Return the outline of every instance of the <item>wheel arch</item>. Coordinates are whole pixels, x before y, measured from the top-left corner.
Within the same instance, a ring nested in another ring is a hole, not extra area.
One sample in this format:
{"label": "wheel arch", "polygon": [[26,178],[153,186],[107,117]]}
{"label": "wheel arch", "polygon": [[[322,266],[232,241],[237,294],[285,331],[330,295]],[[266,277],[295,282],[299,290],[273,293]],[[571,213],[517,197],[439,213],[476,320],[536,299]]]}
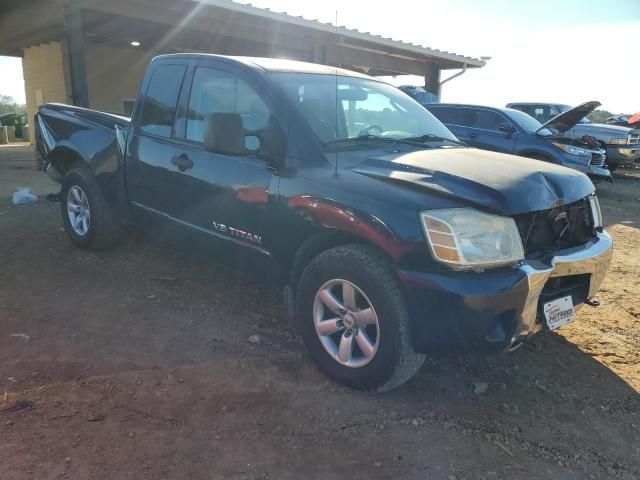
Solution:
{"label": "wheel arch", "polygon": [[517,155],[529,158],[538,159],[550,162],[554,162],[554,160],[548,153],[538,150],[532,150],[524,150],[517,153]]}
{"label": "wheel arch", "polygon": [[47,158],[50,163],[61,176],[63,176],[74,168],[89,168],[89,162],[84,158],[82,154],[75,149],[72,145],[65,143],[61,143],[48,153]]}
{"label": "wheel arch", "polygon": [[297,249],[292,259],[288,277],[288,283],[295,288],[304,268],[316,257],[323,252],[342,245],[353,244],[359,244],[376,247],[364,238],[346,230],[330,229],[318,233],[306,239]]}

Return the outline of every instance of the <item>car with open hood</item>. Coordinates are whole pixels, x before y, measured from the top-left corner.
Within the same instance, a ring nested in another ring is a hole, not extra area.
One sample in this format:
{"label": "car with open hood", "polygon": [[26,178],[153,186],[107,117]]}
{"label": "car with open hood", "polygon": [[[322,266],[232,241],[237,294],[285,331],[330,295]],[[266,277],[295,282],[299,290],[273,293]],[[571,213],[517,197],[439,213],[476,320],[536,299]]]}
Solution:
{"label": "car with open hood", "polygon": [[[586,116],[602,104],[598,101],[590,101],[574,107],[565,104],[532,102],[515,102],[507,104],[508,108],[516,109],[524,112],[543,123],[550,122],[556,117],[566,118],[555,123],[555,127],[559,133],[569,139],[578,141],[588,137],[595,139],[602,148],[606,148],[607,154],[607,163],[610,171],[614,171],[621,165],[631,165],[640,160],[640,129],[628,126],[592,123]],[[566,121],[567,113],[572,121]],[[579,115],[584,114],[581,118],[575,118]]]}
{"label": "car with open hood", "polygon": [[[313,360],[330,377],[353,388],[387,390],[404,383],[418,371],[428,354],[459,348],[496,352],[513,350],[539,332],[553,330],[576,319],[575,310],[595,297],[612,257],[612,239],[605,231],[593,183],[583,173],[560,165],[467,147],[427,110],[394,87],[375,78],[333,67],[285,60],[193,54],[157,56],[149,65],[131,119],[67,105],[41,105],[36,116],[36,143],[50,176],[61,183],[61,216],[69,238],[80,249],[101,249],[116,244],[128,224],[147,231],[159,226],[164,236],[179,229],[181,241],[200,236],[212,250],[228,252],[230,247],[241,257],[237,264],[253,270],[257,258],[273,267],[274,286],[281,289],[292,324],[301,335]],[[243,295],[254,296],[254,288],[246,288]]]}
{"label": "car with open hood", "polygon": [[560,122],[573,122],[570,111],[556,123],[543,124],[518,110],[475,105],[451,104],[433,104],[425,107],[432,113],[458,138],[473,147],[521,156],[557,164],[583,172],[595,179],[610,179],[611,175],[606,165],[606,152],[596,143],[590,144],[583,140],[570,140],[560,132]]}

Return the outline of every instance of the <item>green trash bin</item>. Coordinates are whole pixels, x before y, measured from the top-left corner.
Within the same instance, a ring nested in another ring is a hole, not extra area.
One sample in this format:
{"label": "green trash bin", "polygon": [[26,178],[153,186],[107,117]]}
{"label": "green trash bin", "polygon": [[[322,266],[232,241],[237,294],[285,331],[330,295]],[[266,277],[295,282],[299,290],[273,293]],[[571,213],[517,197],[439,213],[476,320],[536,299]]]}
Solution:
{"label": "green trash bin", "polygon": [[8,112],[10,113],[0,114],[0,126],[11,126],[15,127],[15,138],[25,139],[24,128],[27,124],[27,115],[19,112]]}

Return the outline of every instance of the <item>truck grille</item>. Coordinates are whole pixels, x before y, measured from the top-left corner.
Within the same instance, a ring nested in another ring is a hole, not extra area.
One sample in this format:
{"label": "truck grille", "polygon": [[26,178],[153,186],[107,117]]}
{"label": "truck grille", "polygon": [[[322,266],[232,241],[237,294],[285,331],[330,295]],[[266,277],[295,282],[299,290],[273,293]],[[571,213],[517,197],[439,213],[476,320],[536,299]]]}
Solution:
{"label": "truck grille", "polygon": [[640,143],[640,133],[633,133],[629,135],[628,144],[636,144]]}
{"label": "truck grille", "polygon": [[601,167],[605,166],[606,156],[605,150],[599,150],[597,151],[593,151],[592,156],[592,157],[589,163],[592,166]]}
{"label": "truck grille", "polygon": [[519,230],[523,244],[526,258],[535,258],[556,250],[568,248],[585,244],[595,236],[596,232],[588,197],[577,202],[548,210],[515,216],[515,220]]}

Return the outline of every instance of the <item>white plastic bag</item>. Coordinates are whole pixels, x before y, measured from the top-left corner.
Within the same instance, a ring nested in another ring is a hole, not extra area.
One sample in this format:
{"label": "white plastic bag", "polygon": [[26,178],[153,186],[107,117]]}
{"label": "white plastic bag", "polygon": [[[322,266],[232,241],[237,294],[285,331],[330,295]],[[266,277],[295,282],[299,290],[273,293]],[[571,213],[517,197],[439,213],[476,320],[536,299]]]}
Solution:
{"label": "white plastic bag", "polygon": [[12,200],[15,205],[35,204],[38,200],[38,197],[31,192],[30,188],[24,187],[18,187],[18,191],[14,192]]}

